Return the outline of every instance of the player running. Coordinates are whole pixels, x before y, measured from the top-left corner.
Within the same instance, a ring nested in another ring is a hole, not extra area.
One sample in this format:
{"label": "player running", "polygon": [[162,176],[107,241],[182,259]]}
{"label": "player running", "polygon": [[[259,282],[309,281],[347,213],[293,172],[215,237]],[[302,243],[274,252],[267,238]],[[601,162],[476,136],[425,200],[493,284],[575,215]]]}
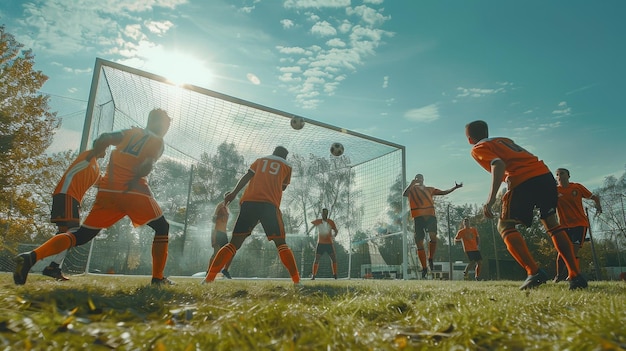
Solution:
{"label": "player running", "polygon": [[164,217],[161,209],[154,198],[148,185],[147,178],[153,168],[154,164],[162,154],[164,150],[163,136],[168,132],[171,121],[165,110],[155,109],[149,113],[146,129],[135,127],[116,132],[102,134],[94,143],[93,155],[101,154],[110,145],[116,146],[111,154],[106,173],[100,181],[94,205],[84,222],[75,233],[69,232],[58,234],[31,252],[22,253],[15,257],[16,266],[13,276],[15,284],[24,285],[30,269],[37,261],[76,246],[82,245],[90,241],[104,228],[110,227],[125,216],[129,217],[135,226],[146,224],[155,231],[152,247],[152,285],[169,285],[173,283],[163,275],[168,253],[169,224]]}
{"label": "player running", "polygon": [[245,190],[240,200],[240,213],[235,224],[230,242],[220,249],[209,267],[209,271],[203,283],[212,282],[225,265],[230,262],[247,237],[251,235],[252,231],[260,222],[266,234],[267,239],[273,241],[278,251],[279,258],[288,271],[294,284],[300,284],[300,278],[293,253],[286,243],[284,226],[280,206],[283,192],[289,184],[291,179],[292,169],[286,160],[288,153],[286,148],[278,146],[271,155],[257,159],[252,164],[245,175],[240,178],[235,188],[224,195],[224,201],[226,205],[233,201],[239,192],[247,185]]}
{"label": "player running", "polygon": [[495,218],[492,208],[496,200],[496,195],[503,181],[506,181],[508,188],[502,199],[501,213],[498,222],[498,229],[510,254],[527,271],[528,277],[520,287],[522,290],[536,287],[546,282],[548,278],[546,272],[538,267],[521,234],[516,228],[517,224],[532,225],[534,207],[539,209],[541,222],[550,236],[557,251],[564,259],[570,274],[570,289],[587,288],[587,282],[576,266],[573,248],[564,227],[560,225],[556,212],[558,194],[555,180],[547,166],[533,154],[516,144],[511,139],[502,137],[489,137],[487,123],[480,120],[467,124],[465,128],[469,143],[473,145],[471,154],[478,164],[491,174],[491,186],[487,202],[483,206],[483,212],[486,218]]}

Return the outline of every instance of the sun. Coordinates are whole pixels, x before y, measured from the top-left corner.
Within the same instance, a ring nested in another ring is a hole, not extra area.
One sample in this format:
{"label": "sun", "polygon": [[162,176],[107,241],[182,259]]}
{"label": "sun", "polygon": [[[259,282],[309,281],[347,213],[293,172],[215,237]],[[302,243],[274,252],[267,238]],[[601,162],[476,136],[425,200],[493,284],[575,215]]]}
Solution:
{"label": "sun", "polygon": [[207,62],[199,59],[185,52],[165,50],[161,48],[156,50],[148,57],[146,57],[145,65],[145,69],[150,72],[164,77],[172,83],[179,86],[185,84],[190,84],[205,88],[209,87],[213,81],[214,76],[212,71],[207,66]]}

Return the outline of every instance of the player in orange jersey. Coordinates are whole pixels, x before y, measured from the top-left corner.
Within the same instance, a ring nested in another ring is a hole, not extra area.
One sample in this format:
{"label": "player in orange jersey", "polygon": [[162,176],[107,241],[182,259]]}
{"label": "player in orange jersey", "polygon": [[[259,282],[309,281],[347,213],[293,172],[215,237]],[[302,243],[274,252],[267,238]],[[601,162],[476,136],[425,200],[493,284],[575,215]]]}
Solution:
{"label": "player in orange jersey", "polygon": [[[211,237],[211,244],[213,249],[213,253],[209,260],[209,268],[219,250],[229,242],[226,231],[227,224],[229,217],[229,213],[228,208],[224,202],[220,202],[216,207],[213,217],[213,221],[215,224]],[[233,279],[228,271],[231,262],[228,262],[224,267],[221,272],[227,279]],[[207,272],[208,274],[208,267]]]}
{"label": "player in orange jersey", "polygon": [[426,264],[426,259],[424,243],[425,233],[428,232],[429,236],[429,249],[428,266],[432,273],[433,267],[433,261],[437,245],[437,219],[435,214],[435,210],[433,196],[438,195],[446,195],[463,186],[462,182],[459,184],[455,183],[454,187],[447,190],[442,190],[424,185],[424,178],[422,174],[417,174],[404,191],[403,196],[408,197],[411,215],[414,220],[415,233],[414,238],[417,248],[417,254],[422,266],[422,278],[426,278],[428,272]]}
{"label": "player in orange jersey", "polygon": [[98,155],[111,145],[116,146],[111,154],[105,175],[101,179],[93,208],[76,233],[68,232],[56,235],[33,251],[20,254],[15,257],[16,267],[13,276],[15,284],[24,285],[29,271],[36,261],[76,246],[85,244],[91,240],[104,228],[108,228],[127,215],[135,226],[147,224],[155,231],[152,247],[153,266],[151,283],[157,285],[174,284],[163,275],[167,257],[169,226],[148,185],[147,178],[155,163],[164,151],[163,137],[168,131],[171,121],[167,113],[160,109],[154,109],[149,113],[147,125],[144,129],[136,127],[116,132],[102,134],[94,143],[93,154]]}
{"label": "player in orange jersey", "polygon": [[[78,155],[62,176],[55,189],[52,196],[51,223],[55,223],[57,227],[57,234],[64,233],[68,231],[77,229],[80,225],[80,210],[82,199],[87,191],[100,177],[100,169],[96,159],[103,158],[105,154],[104,150],[99,154],[93,154],[91,150],[87,150]],[[59,253],[52,258],[48,266],[43,269],[42,274],[53,278],[60,281],[64,281],[70,279],[62,274],[61,266],[63,261],[66,256],[67,250]]]}
{"label": "player in orange jersey", "polygon": [[[579,259],[577,255],[585,240],[586,233],[589,227],[589,221],[583,208],[582,199],[589,199],[593,200],[595,204],[596,214],[602,214],[602,209],[599,196],[594,194],[581,184],[579,183],[570,182],[570,171],[564,168],[557,168],[556,173],[558,196],[558,202],[557,211],[560,223],[565,229],[573,245],[577,265],[580,270]],[[556,275],[553,280],[555,283],[566,279],[567,273],[565,263],[559,254],[557,255],[556,266]]]}
{"label": "player in orange jersey", "polygon": [[317,228],[318,239],[315,258],[312,269],[312,280],[315,280],[318,271],[320,258],[324,253],[328,254],[331,260],[331,266],[334,279],[337,279],[337,265],[336,254],[333,242],[333,238],[337,235],[338,231],[335,222],[328,218],[328,208],[322,208],[322,217],[311,222],[314,226],[310,229]]}
{"label": "player in orange jersey", "polygon": [[240,200],[240,213],[235,224],[230,242],[220,249],[209,267],[209,271],[203,283],[212,282],[225,265],[232,259],[245,240],[249,236],[256,225],[260,222],[266,234],[268,240],[272,240],[277,248],[280,260],[287,269],[294,284],[300,284],[300,278],[293,253],[286,243],[284,226],[280,209],[280,205],[283,192],[289,184],[291,179],[292,169],[286,160],[288,153],[286,148],[278,146],[271,155],[257,159],[252,164],[245,175],[240,178],[234,189],[224,195],[224,201],[226,205],[233,201],[239,192],[247,185],[243,195]]}
{"label": "player in orange jersey", "polygon": [[475,280],[479,281],[479,278],[482,266],[482,257],[480,251],[479,252],[480,238],[475,227],[471,227],[469,223],[469,218],[463,218],[463,226],[457,233],[454,240],[462,242],[463,248],[467,256],[469,261],[464,270],[464,277],[467,281],[470,268],[475,266]]}
{"label": "player in orange jersey", "polygon": [[465,126],[466,135],[470,144],[472,144],[471,154],[478,164],[491,174],[491,187],[487,201],[483,206],[483,212],[486,218],[494,218],[492,207],[496,200],[496,195],[503,181],[507,182],[507,191],[503,197],[500,217],[498,221],[498,229],[506,245],[507,249],[519,264],[526,270],[528,277],[520,287],[522,290],[536,287],[546,282],[548,278],[546,272],[538,267],[521,234],[516,228],[516,224],[532,225],[534,207],[539,208],[541,221],[549,235],[557,251],[564,259],[570,274],[570,289],[587,288],[587,282],[577,268],[572,244],[568,237],[564,227],[560,225],[556,212],[558,195],[555,180],[547,166],[533,154],[516,144],[511,139],[502,137],[489,137],[487,122],[479,120],[470,123]]}

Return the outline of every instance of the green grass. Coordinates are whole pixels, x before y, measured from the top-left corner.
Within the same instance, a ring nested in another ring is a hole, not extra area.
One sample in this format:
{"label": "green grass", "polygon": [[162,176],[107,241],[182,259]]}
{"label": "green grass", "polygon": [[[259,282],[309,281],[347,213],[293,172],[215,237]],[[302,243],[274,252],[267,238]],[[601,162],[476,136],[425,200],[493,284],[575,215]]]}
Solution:
{"label": "green grass", "polygon": [[220,280],[204,286],[195,278],[173,278],[178,285],[159,289],[150,287],[146,277],[74,276],[67,282],[57,282],[37,274],[31,274],[25,286],[15,287],[10,274],[2,273],[0,277],[0,349],[33,350],[281,350],[490,350],[497,349],[520,350],[626,350],[626,285],[622,282],[592,282],[586,291],[569,291],[566,283],[548,284],[529,292],[518,291],[519,282],[371,281],[358,280],[342,281],[327,280],[303,281],[304,287],[298,291],[289,281],[251,280]]}

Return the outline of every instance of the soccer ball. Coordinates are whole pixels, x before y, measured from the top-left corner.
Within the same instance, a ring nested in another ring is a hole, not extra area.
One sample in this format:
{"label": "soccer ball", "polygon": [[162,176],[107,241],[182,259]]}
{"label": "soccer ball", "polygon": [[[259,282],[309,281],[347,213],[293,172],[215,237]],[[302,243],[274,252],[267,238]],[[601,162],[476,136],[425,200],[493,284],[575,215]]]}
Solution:
{"label": "soccer ball", "polygon": [[333,156],[341,156],[344,152],[344,146],[340,143],[336,142],[332,144],[330,148],[330,151]]}
{"label": "soccer ball", "polygon": [[295,116],[293,118],[292,116],[290,123],[292,128],[296,130],[299,130],[303,128],[305,123],[304,118]]}

